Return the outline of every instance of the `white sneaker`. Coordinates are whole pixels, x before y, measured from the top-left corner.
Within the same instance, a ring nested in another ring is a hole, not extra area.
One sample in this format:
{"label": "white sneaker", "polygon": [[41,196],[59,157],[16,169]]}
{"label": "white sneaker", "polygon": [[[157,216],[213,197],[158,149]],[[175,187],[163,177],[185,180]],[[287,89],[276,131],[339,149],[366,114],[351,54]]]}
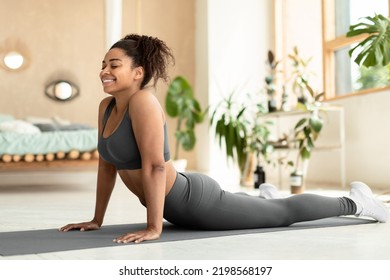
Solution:
{"label": "white sneaker", "polygon": [[351,188],[350,193],[350,197],[355,203],[359,204],[362,208],[361,212],[356,214],[356,216],[367,216],[373,218],[379,222],[383,223],[388,221],[390,217],[390,213],[389,211],[383,202],[375,198],[370,188],[365,184],[361,182],[353,182],[350,184]]}
{"label": "white sneaker", "polygon": [[276,187],[272,185],[267,183],[264,183],[259,186],[260,191],[260,195],[259,196],[264,198],[267,199],[275,199],[282,198],[282,195],[281,195]]}

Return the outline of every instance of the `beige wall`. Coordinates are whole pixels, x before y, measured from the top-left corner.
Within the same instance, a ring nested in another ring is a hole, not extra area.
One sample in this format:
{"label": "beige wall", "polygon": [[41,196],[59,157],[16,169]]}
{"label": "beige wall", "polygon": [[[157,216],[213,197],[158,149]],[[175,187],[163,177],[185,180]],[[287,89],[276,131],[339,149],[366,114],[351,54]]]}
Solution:
{"label": "beige wall", "polygon": [[[193,86],[196,94],[195,82],[195,0],[188,0],[184,1],[180,0],[123,0],[123,26],[122,31],[124,35],[130,33],[140,33],[158,37],[166,42],[168,46],[172,49],[175,57],[175,64],[170,70],[170,75],[172,79],[177,75],[185,76]],[[167,117],[169,132],[171,155],[174,154],[175,139],[174,135],[176,126],[176,120]],[[188,169],[196,169],[196,156],[194,152],[186,152],[180,149],[179,157],[185,157],[188,161]],[[157,89],[157,96],[161,104],[164,106],[167,84],[160,82]]]}
{"label": "beige wall", "polygon": [[[97,108],[100,100],[105,96],[101,88],[98,76],[105,51],[105,29],[104,0],[88,0],[84,1],[74,0],[0,0],[0,50],[11,41],[19,41],[25,46],[30,58],[30,64],[28,68],[19,72],[9,72],[0,67],[0,113],[11,114],[18,118],[23,118],[27,116],[50,117],[56,115],[74,122],[84,123],[96,126]],[[123,0],[123,24],[122,33],[143,33],[161,38],[173,49],[176,59],[176,64],[171,70],[171,77],[178,74],[186,76],[192,84],[195,78],[194,43],[194,0]],[[64,103],[56,102],[46,97],[44,93],[45,85],[56,79],[69,79],[80,87],[80,96],[73,100]],[[167,85],[159,83],[157,96],[163,105]],[[171,149],[173,149],[175,123],[169,119]],[[195,163],[195,157],[182,153],[189,158],[191,168]]]}
{"label": "beige wall", "polygon": [[[77,122],[81,122],[95,125],[98,102],[103,97],[97,74],[99,70],[101,58],[104,50],[104,22],[103,3],[99,1],[88,1],[66,0],[57,1],[45,0],[37,0],[33,3],[28,0],[17,0],[13,1],[1,0],[0,21],[0,46],[4,46],[7,40],[18,40],[26,46],[30,60],[29,68],[19,72],[11,72],[1,69],[0,80],[0,112],[12,114],[19,118],[30,116],[51,117],[55,115]],[[63,103],[53,101],[44,95],[45,85],[56,79],[68,79],[79,86],[81,96],[71,101]]]}

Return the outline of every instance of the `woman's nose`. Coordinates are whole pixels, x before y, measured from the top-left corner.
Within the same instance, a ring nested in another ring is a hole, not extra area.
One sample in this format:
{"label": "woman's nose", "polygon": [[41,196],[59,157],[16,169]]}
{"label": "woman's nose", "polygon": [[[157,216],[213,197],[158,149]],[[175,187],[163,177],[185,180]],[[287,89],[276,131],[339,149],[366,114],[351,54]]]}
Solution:
{"label": "woman's nose", "polygon": [[107,67],[103,69],[102,69],[100,73],[100,77],[103,77],[105,75],[110,74],[110,72],[108,68]]}

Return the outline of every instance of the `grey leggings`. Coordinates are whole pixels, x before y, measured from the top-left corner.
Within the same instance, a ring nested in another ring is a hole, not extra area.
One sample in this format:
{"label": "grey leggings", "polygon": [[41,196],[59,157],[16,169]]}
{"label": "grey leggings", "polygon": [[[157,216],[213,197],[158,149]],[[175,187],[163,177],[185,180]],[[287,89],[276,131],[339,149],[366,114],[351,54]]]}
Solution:
{"label": "grey leggings", "polygon": [[265,199],[258,197],[236,193],[232,193],[222,190],[217,182],[211,178],[205,175],[196,173],[178,173],[177,178],[172,189],[165,198],[164,217],[167,221],[179,226],[187,227],[206,230],[223,230],[256,228],[288,226],[296,222],[314,220],[329,217],[345,215],[351,215],[356,213],[356,205],[351,199],[344,197],[327,197],[311,194],[304,194],[292,196],[284,199]]}

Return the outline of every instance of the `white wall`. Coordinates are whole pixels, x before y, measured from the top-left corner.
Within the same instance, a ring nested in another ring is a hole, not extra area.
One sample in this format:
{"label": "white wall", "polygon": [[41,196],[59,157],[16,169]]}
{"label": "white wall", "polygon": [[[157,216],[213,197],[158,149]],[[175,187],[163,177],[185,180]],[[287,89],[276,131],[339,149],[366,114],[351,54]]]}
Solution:
{"label": "white wall", "polygon": [[[202,108],[206,108],[209,104],[209,76],[208,53],[209,42],[208,39],[208,0],[196,0],[195,5],[195,20],[196,24],[195,33],[195,59],[196,63],[195,72],[195,90],[198,99],[201,104]],[[206,173],[210,170],[210,165],[209,161],[210,147],[209,142],[210,132],[208,123],[208,119],[202,124],[196,126],[197,143],[195,151],[197,160],[196,167],[198,171]]]}
{"label": "white wall", "polygon": [[[297,6],[297,0],[275,0],[276,5],[285,5],[281,15],[273,19],[273,1],[238,0],[196,0],[197,13],[196,20],[196,61],[197,65],[196,76],[196,87],[201,94],[201,103],[215,105],[220,97],[220,93],[227,94],[239,86],[251,91],[257,91],[263,86],[264,66],[267,50],[273,48],[274,40],[278,45],[277,50],[281,58],[287,54],[293,46],[297,45],[305,57],[314,56],[312,67],[319,77],[318,86],[321,90],[321,55],[320,10],[320,1],[299,0],[299,4],[310,5],[311,14],[307,15],[307,10],[290,10]],[[389,161],[390,157],[390,130],[387,123],[390,118],[388,106],[390,99],[389,91],[384,91],[336,100],[330,103],[343,106],[345,114],[345,167],[346,182],[357,180],[366,182],[376,188],[387,188],[390,181]],[[200,129],[198,135],[205,135],[197,146],[198,166],[199,171],[207,172],[220,182],[225,189],[232,189],[238,182],[239,178],[238,169],[227,166],[225,156],[214,140],[214,132],[208,129],[208,124],[204,123]],[[309,167],[308,184],[319,184],[325,186],[340,186],[340,155],[338,150],[331,152],[314,152]],[[329,116],[319,143],[335,142],[339,136],[337,119]],[[274,38],[274,22],[279,22],[279,29],[287,31],[287,36]],[[278,175],[276,170],[270,170],[269,179],[274,183],[278,183]],[[282,170],[283,177],[288,179],[288,170]],[[294,25],[286,24],[289,20],[295,21]],[[280,21],[283,16],[287,21]],[[301,17],[304,21],[298,21]]]}
{"label": "white wall", "polygon": [[[271,0],[264,1],[252,0],[239,1],[235,0],[198,0],[197,7],[207,15],[206,19],[199,15],[197,19],[197,36],[198,45],[203,51],[199,52],[197,58],[197,80],[196,87],[206,90],[204,83],[208,82],[208,87],[204,97],[213,110],[223,96],[229,95],[232,91],[240,89],[239,99],[249,92],[258,92],[262,89],[264,76],[267,51],[273,47],[273,23],[273,6]],[[220,182],[225,189],[234,188],[239,184],[239,173],[237,167],[227,165],[225,154],[216,143],[214,130],[208,131],[209,142],[198,146],[198,154],[202,154],[202,162],[197,163],[201,171],[208,171],[211,176]],[[205,40],[199,42],[200,37]],[[203,36],[207,33],[207,38]],[[207,41],[207,46],[203,43]]]}
{"label": "white wall", "polygon": [[[385,90],[379,92],[346,98],[331,102],[344,106],[345,111],[346,137],[346,178],[348,182],[359,180],[364,182],[376,188],[389,189],[390,175],[390,140],[390,127],[389,123],[390,117],[390,112],[389,108],[390,100],[390,90]],[[316,168],[313,164],[313,177],[325,181],[335,181],[331,174],[322,172],[320,167]]]}
{"label": "white wall", "polygon": [[[390,174],[387,162],[390,160],[390,147],[388,143],[389,132],[386,123],[390,118],[390,112],[387,107],[390,102],[389,90],[374,93],[349,97],[332,101],[331,104],[343,106],[345,114],[345,172],[347,187],[350,181],[359,180],[364,181],[377,188],[388,188]],[[310,69],[317,74],[318,81],[314,81],[317,89],[321,92],[322,84],[322,53],[321,0],[275,0],[281,8],[277,13],[276,20],[279,24],[280,31],[277,35],[276,40],[281,57],[285,57],[293,47],[297,46],[304,57],[314,57],[310,64]],[[339,186],[342,167],[340,165],[340,154],[338,150],[332,151],[318,151],[313,153],[310,163],[308,174],[308,185],[330,185]],[[337,119],[329,115],[322,134],[318,143],[326,145],[335,142],[339,136]],[[284,65],[286,69],[289,65]]]}

